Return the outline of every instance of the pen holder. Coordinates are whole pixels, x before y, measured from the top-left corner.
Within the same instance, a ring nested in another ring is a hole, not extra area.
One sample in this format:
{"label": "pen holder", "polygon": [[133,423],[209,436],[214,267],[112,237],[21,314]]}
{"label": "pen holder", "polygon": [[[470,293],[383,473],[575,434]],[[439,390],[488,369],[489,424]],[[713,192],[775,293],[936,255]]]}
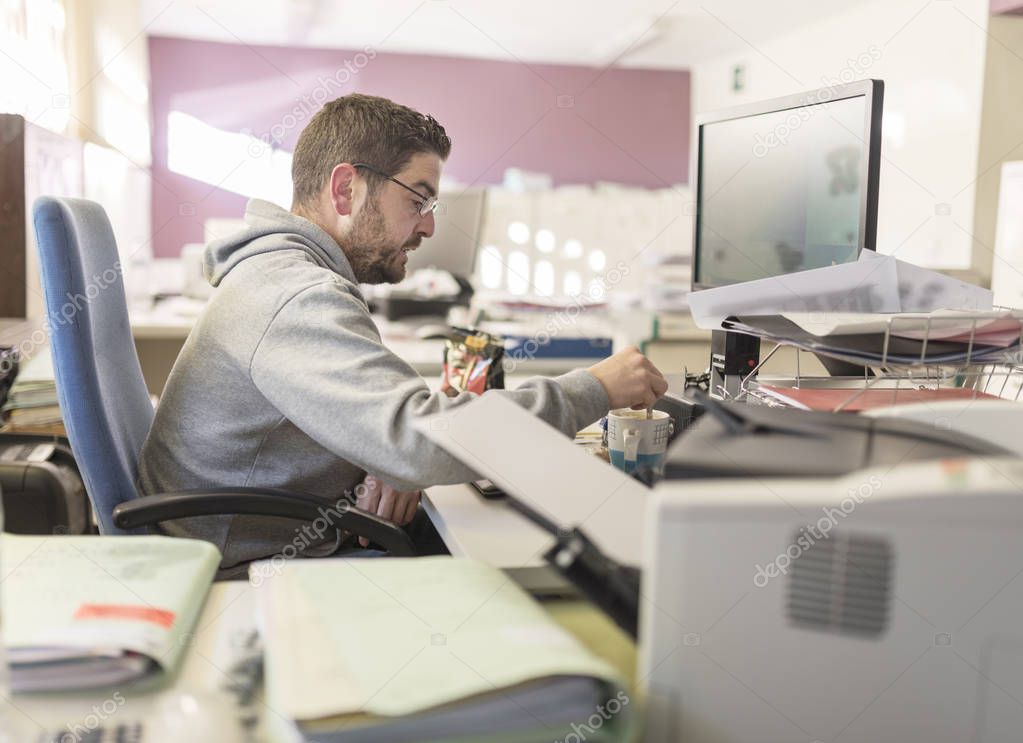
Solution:
{"label": "pen holder", "polygon": [[480,394],[489,389],[500,389],[504,387],[504,374],[502,362],[504,351],[503,338],[481,331],[453,327],[445,345],[442,383],[441,388],[450,397],[466,391]]}

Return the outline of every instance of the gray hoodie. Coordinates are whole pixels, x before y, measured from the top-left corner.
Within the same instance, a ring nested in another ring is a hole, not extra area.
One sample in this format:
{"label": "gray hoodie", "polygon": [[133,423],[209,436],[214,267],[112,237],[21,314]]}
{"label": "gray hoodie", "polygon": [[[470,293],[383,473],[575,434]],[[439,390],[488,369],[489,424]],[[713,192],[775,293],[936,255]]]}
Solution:
{"label": "gray hoodie", "polygon": [[[225,486],[272,487],[338,497],[358,484],[366,472],[403,491],[476,479],[476,475],[422,435],[413,425],[418,419],[469,403],[475,397],[467,392],[453,398],[430,391],[415,369],[384,346],[345,254],[326,232],[307,220],[262,200],[248,203],[243,232],[210,244],[205,255],[205,274],[217,290],[187,340],[167,382],[139,463],[139,487],[143,494]],[[608,397],[599,381],[583,369],[552,379],[534,377],[513,391],[489,392],[504,395],[569,435],[599,418],[608,408]],[[165,522],[165,532],[209,539],[222,550],[224,566],[274,554],[296,539],[296,522],[262,517],[214,516]],[[322,554],[336,548],[333,532],[319,550]]]}

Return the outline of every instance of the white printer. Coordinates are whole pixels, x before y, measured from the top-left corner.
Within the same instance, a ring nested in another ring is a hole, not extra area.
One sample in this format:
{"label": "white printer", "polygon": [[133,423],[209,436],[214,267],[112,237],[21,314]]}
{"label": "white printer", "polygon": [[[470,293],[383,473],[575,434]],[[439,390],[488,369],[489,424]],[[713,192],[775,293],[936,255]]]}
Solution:
{"label": "white printer", "polygon": [[862,471],[834,479],[757,479],[663,482],[656,487],[647,520],[640,623],[640,669],[649,707],[646,740],[691,743],[827,741],[963,743],[1023,740],[1023,461],[1012,457],[928,461]]}

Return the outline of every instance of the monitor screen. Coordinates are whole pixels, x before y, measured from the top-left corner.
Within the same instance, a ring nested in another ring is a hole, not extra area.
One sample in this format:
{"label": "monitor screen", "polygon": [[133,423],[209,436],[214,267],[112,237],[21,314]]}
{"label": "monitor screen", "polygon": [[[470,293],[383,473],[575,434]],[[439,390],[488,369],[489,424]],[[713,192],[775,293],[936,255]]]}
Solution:
{"label": "monitor screen", "polygon": [[867,160],[878,155],[871,151],[872,128],[880,123],[871,114],[870,88],[861,95],[819,103],[809,93],[801,99],[813,103],[709,121],[699,125],[698,190],[694,284],[698,289],[720,286],[856,260],[862,247],[874,247],[867,238],[864,211],[869,202],[876,205],[876,186],[869,188]]}

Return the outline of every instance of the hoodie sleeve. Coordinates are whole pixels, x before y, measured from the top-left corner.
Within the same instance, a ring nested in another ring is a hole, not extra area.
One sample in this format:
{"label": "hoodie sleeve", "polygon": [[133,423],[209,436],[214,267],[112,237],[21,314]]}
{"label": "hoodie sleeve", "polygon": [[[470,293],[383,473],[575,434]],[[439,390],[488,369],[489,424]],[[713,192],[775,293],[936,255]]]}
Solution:
{"label": "hoodie sleeve", "polygon": [[[305,288],[281,307],[263,334],[250,360],[250,375],[257,388],[285,417],[328,450],[402,490],[476,480],[477,475],[421,434],[413,424],[418,419],[469,403],[475,396],[467,392],[451,398],[441,392],[431,393],[421,376],[410,365],[381,344],[379,334],[362,300],[340,283],[326,282]],[[487,392],[502,394],[570,436],[603,415],[608,409],[608,396],[599,381],[585,370],[576,370],[556,378],[531,378],[515,390]]]}

